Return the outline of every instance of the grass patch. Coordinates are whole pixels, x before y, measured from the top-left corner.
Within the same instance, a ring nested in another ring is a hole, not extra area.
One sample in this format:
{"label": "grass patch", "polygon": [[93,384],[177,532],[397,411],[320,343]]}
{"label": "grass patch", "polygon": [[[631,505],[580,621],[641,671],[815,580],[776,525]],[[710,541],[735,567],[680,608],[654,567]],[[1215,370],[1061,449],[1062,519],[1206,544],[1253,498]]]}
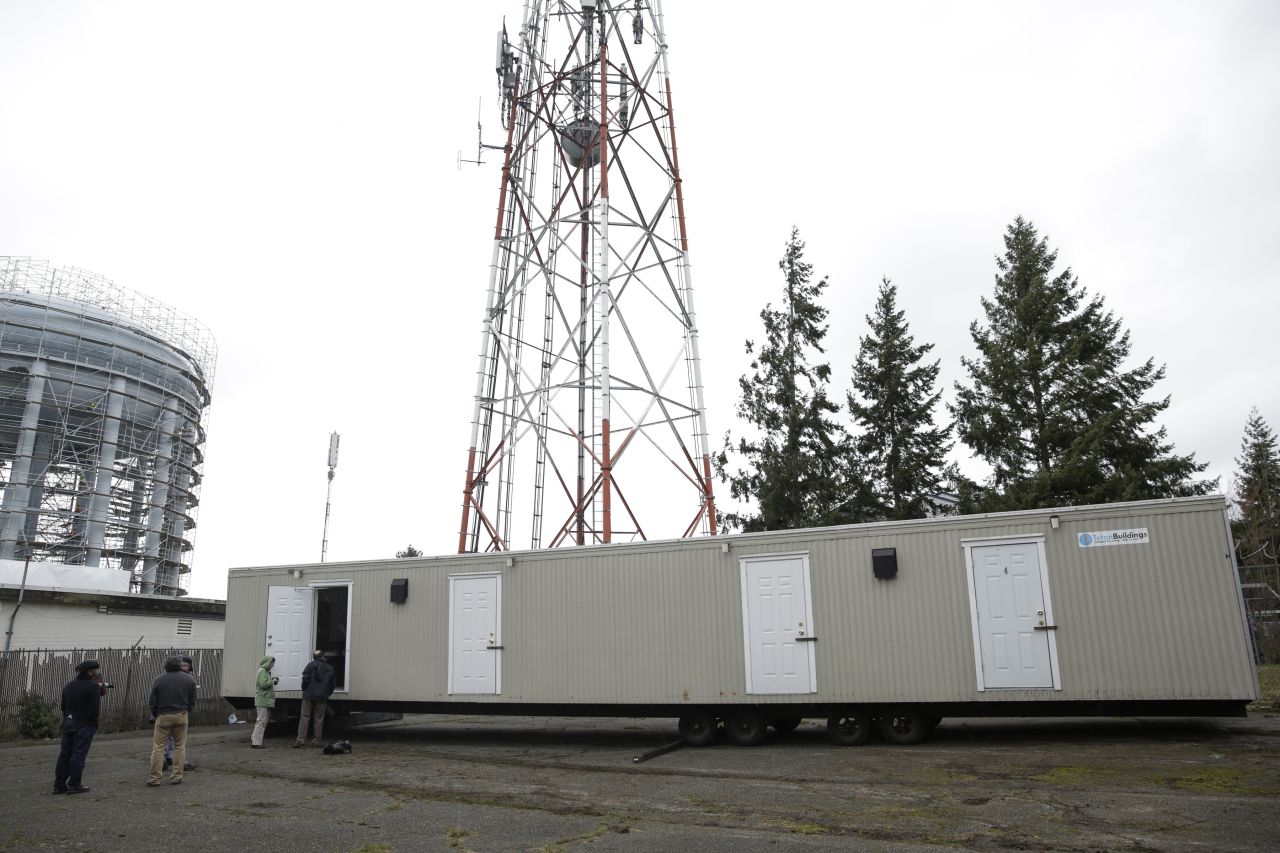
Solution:
{"label": "grass patch", "polygon": [[1030,778],[1051,784],[1068,785],[1077,785],[1088,784],[1113,779],[1120,775],[1120,771],[1114,768],[1090,766],[1059,766]]}
{"label": "grass patch", "polygon": [[1183,790],[1212,793],[1273,796],[1280,793],[1274,786],[1262,786],[1250,783],[1258,781],[1246,777],[1245,771],[1231,768],[1216,767],[1192,770],[1172,780],[1173,785]]}
{"label": "grass patch", "polygon": [[767,825],[795,834],[814,836],[831,834],[830,828],[822,825],[798,821],[781,819],[768,821]]}
{"label": "grass patch", "polygon": [[353,853],[393,853],[393,849],[390,845],[376,844],[364,844],[354,850]]}
{"label": "grass patch", "polygon": [[539,853],[563,853],[567,845],[579,843],[590,843],[610,833],[621,834],[628,834],[632,828],[622,819],[614,822],[603,822],[593,830],[577,837],[564,838],[540,848]]}
{"label": "grass patch", "polygon": [[1280,664],[1264,664],[1257,667],[1261,698],[1247,707],[1249,711],[1268,713],[1280,712]]}
{"label": "grass patch", "polygon": [[1181,788],[1192,790],[1226,793],[1236,792],[1242,789],[1241,781],[1244,775],[1240,770],[1228,768],[1206,768],[1190,772],[1174,780],[1174,784]]}
{"label": "grass patch", "polygon": [[472,834],[466,830],[455,826],[447,828],[447,836],[449,840],[449,847],[456,850],[470,853],[469,849],[463,843],[465,839]]}

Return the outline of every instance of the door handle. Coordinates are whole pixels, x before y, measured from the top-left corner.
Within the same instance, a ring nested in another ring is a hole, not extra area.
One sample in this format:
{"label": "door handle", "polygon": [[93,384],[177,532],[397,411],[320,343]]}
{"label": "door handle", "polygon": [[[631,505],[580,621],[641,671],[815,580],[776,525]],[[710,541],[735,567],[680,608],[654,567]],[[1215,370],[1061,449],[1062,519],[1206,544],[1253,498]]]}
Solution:
{"label": "door handle", "polygon": [[819,639],[814,636],[801,636],[796,638],[796,642],[815,642]]}
{"label": "door handle", "polygon": [[1038,625],[1034,626],[1034,630],[1042,631],[1055,630],[1059,627],[1055,625]]}
{"label": "door handle", "polygon": [[503,650],[505,646],[501,645],[489,645],[485,646],[486,650]]}

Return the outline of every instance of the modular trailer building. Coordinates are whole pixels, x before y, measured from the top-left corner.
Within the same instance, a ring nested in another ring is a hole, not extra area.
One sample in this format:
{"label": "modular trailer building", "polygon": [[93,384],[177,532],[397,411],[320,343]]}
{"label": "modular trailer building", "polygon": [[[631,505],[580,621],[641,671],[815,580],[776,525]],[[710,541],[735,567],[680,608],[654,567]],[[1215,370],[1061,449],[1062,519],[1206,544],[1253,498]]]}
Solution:
{"label": "modular trailer building", "polygon": [[238,708],[252,707],[255,675],[264,652],[276,658],[278,713],[290,713],[300,700],[300,673],[315,647],[336,665],[340,683],[330,705],[339,713],[358,711],[678,717],[686,741],[708,743],[722,720],[731,741],[757,743],[769,724],[784,732],[806,717],[828,718],[828,732],[839,743],[859,743],[874,726],[895,742],[917,742],[944,715],[1241,715],[1259,689],[1223,496],[1213,496],[591,547],[231,570],[228,591],[224,695]]}

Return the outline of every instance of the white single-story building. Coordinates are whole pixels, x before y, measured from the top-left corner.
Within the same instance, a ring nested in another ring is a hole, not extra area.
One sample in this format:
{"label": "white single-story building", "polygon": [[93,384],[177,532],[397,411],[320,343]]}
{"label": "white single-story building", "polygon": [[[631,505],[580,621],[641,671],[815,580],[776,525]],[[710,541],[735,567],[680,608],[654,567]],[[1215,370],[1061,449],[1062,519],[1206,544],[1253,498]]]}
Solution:
{"label": "white single-story building", "polygon": [[225,601],[132,594],[97,573],[116,575],[123,573],[50,563],[30,563],[23,584],[23,562],[4,560],[0,562],[0,631],[4,631],[4,647],[11,649],[82,649],[129,648],[222,649],[225,632]]}

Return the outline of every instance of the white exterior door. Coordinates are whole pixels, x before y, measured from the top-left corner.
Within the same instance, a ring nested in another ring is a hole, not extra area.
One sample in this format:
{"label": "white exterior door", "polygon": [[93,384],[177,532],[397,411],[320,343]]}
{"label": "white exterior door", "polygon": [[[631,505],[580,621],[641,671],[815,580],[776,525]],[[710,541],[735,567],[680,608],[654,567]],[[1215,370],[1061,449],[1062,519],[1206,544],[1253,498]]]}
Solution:
{"label": "white exterior door", "polygon": [[450,578],[450,623],[449,694],[500,694],[500,645],[499,624],[500,602],[500,577],[496,575],[456,576]]}
{"label": "white exterior door", "polygon": [[270,586],[269,591],[266,649],[265,654],[274,656],[276,661],[272,674],[280,679],[276,690],[300,690],[302,670],[312,658],[314,631],[314,589],[305,587]]}
{"label": "white exterior door", "polygon": [[742,579],[747,685],[748,693],[791,694],[817,692],[808,560],[807,554],[748,558],[740,561]]}
{"label": "white exterior door", "polygon": [[1041,549],[1038,541],[974,546],[970,551],[977,633],[980,650],[981,681],[983,688],[1050,688],[1055,686],[1051,657],[1051,643],[1044,573],[1041,563]]}

